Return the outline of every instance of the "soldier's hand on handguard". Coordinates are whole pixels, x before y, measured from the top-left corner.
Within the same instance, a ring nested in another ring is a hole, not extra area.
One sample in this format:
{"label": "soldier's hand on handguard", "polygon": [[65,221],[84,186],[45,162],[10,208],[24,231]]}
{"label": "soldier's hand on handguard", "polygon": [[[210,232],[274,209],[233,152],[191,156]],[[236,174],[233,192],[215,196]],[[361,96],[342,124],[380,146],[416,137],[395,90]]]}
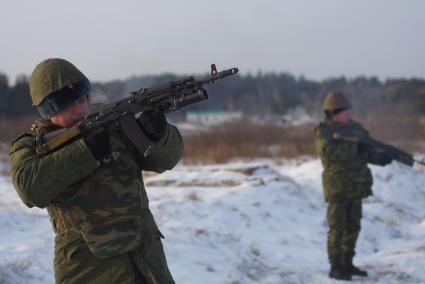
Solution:
{"label": "soldier's hand on handguard", "polygon": [[140,126],[146,135],[154,142],[158,142],[165,134],[167,127],[167,121],[164,113],[156,111],[146,111],[148,112],[143,112],[138,120]]}
{"label": "soldier's hand on handguard", "polygon": [[99,129],[88,135],[85,139],[87,144],[92,152],[97,161],[104,161],[105,159],[109,159],[111,156],[111,148],[110,143],[109,136],[108,132],[104,129]]}
{"label": "soldier's hand on handguard", "polygon": [[373,165],[385,166],[389,164],[393,161],[393,157],[387,153],[383,152],[378,149],[370,148],[372,149],[366,149],[365,153],[367,153],[367,155],[368,163],[375,164]]}

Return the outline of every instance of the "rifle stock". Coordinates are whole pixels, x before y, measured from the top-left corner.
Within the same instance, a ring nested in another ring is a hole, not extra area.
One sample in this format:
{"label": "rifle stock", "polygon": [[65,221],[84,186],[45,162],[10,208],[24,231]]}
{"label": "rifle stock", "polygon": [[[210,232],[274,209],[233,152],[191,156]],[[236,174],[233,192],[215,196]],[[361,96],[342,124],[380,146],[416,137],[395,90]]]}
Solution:
{"label": "rifle stock", "polygon": [[77,137],[82,133],[78,126],[72,126],[74,127],[62,129],[42,135],[36,137],[37,146],[36,151],[39,156],[42,156],[52,152],[73,139]]}

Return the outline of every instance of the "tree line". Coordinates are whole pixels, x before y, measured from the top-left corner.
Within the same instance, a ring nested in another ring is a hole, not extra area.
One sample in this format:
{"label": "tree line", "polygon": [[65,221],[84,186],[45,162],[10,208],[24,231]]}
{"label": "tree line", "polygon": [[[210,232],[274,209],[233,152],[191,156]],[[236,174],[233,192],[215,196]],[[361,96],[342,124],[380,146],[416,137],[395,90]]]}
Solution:
{"label": "tree line", "polygon": [[[330,91],[337,90],[344,92],[350,99],[360,115],[384,106],[402,106],[405,111],[410,113],[425,114],[425,80],[416,78],[408,79],[390,79],[383,81],[375,77],[358,77],[350,79],[344,77],[332,78],[320,81],[306,79],[302,76],[297,77],[288,73],[260,73],[254,74],[246,74],[220,81],[207,87],[210,92],[209,101],[193,105],[189,109],[206,110],[241,111],[247,115],[279,115],[294,107],[301,106],[311,113],[318,113],[325,94]],[[134,76],[125,80],[118,80],[106,82],[94,82],[92,90],[92,100],[96,102],[107,102],[128,96],[130,92],[143,88],[148,88],[163,83],[177,80],[183,77],[172,74],[164,74],[155,76]],[[10,84],[7,74],[0,73],[0,104],[1,116],[5,118],[17,118],[27,116],[37,116],[36,112],[31,105],[27,76],[19,76],[14,84]]]}

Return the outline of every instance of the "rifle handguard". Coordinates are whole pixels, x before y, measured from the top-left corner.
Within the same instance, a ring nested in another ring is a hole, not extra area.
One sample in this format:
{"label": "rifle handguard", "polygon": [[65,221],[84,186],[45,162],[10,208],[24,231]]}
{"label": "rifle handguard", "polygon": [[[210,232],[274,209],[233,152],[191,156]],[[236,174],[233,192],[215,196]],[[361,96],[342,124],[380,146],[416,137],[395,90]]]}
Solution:
{"label": "rifle handguard", "polygon": [[207,90],[201,87],[197,92],[173,99],[173,105],[170,109],[170,111],[176,110],[204,100],[208,100],[208,94]]}

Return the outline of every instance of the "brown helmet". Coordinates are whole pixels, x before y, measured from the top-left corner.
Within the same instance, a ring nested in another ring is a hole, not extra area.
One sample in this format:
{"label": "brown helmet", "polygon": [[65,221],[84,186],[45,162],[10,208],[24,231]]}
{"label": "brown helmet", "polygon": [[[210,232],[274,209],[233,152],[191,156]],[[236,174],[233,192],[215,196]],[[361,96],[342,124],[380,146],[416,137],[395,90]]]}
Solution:
{"label": "brown helmet", "polygon": [[334,110],[347,109],[351,108],[351,105],[347,98],[345,97],[343,93],[339,92],[331,92],[326,95],[326,96],[323,102],[322,109],[325,111],[329,112],[333,112]]}

